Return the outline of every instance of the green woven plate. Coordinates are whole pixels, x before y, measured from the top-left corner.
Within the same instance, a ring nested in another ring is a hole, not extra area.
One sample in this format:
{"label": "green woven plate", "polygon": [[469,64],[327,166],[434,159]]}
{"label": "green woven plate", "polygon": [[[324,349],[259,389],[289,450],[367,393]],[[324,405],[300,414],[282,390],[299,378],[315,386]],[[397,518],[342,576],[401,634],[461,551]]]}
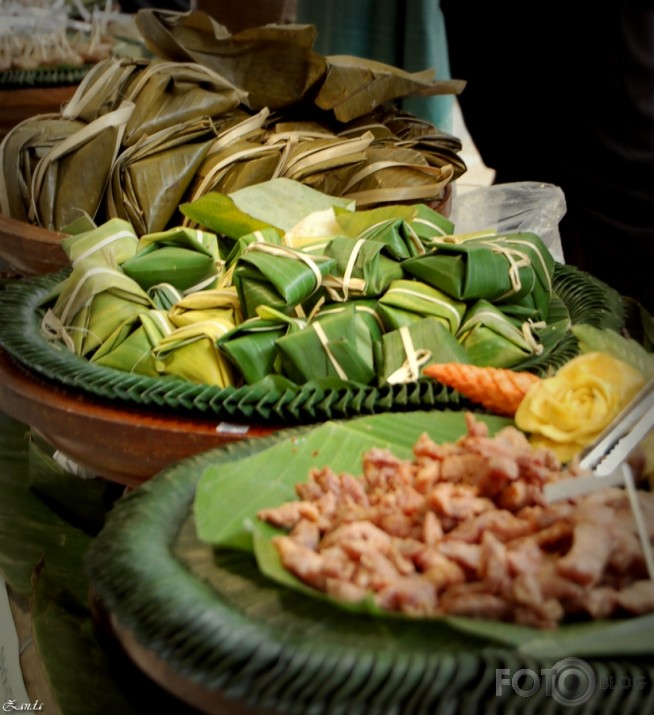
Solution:
{"label": "green woven plate", "polygon": [[[629,627],[641,644],[653,642],[654,616],[605,624],[604,637],[589,637],[589,632],[602,623],[562,627],[556,637],[531,629],[487,622],[485,632],[470,619],[422,620],[375,618],[355,614],[267,581],[259,572],[250,551],[214,550],[197,540],[192,510],[196,485],[204,470],[247,458],[288,438],[299,442],[313,434],[309,428],[297,428],[272,437],[243,442],[199,455],[169,468],[119,501],[87,554],[87,570],[98,595],[118,622],[132,633],[142,647],[195,684],[256,707],[268,707],[287,713],[456,713],[509,712],[544,713],[570,712],[543,689],[524,699],[506,685],[496,691],[496,669],[503,668],[510,678],[524,667],[538,673],[567,657],[582,658],[594,674],[595,684],[575,713],[626,713],[653,712],[654,658],[649,654],[637,656],[619,629]],[[358,432],[377,435],[382,443],[404,444],[424,429],[437,439],[450,439],[464,430],[462,413],[432,410],[399,417],[388,414],[356,419],[345,424]],[[633,687],[616,690],[617,676],[630,679]],[[486,417],[492,431],[507,422],[497,417]],[[325,445],[324,458],[339,446]]]}
{"label": "green woven plate", "polygon": [[[103,398],[173,410],[177,413],[196,413],[211,414],[223,419],[255,423],[273,420],[278,424],[302,424],[393,411],[468,406],[467,402],[457,393],[432,380],[424,379],[412,384],[382,387],[364,386],[335,379],[312,381],[300,386],[279,377],[269,377],[253,385],[223,388],[196,384],[176,378],[154,378],[127,373],[93,364],[46,340],[40,329],[43,305],[52,289],[67,275],[66,271],[35,278],[24,279],[8,285],[0,295],[0,310],[3,320],[0,330],[0,345],[19,363],[48,379]],[[622,299],[611,287],[572,267],[557,265],[553,287],[560,298],[559,309],[569,314],[571,323],[588,323],[597,327],[621,328],[625,319]],[[550,350],[522,365],[541,373],[561,365],[578,353],[577,341],[571,334],[567,334]]]}

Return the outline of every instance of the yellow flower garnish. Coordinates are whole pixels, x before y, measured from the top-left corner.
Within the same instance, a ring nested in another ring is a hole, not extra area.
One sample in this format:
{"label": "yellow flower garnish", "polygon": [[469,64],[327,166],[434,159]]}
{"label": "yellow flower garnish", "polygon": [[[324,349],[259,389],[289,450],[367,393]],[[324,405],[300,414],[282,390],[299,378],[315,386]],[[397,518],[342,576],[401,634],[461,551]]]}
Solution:
{"label": "yellow flower garnish", "polygon": [[593,352],[578,356],[567,363],[553,376],[542,380],[531,387],[520,404],[515,416],[516,425],[523,431],[530,433],[530,441],[536,446],[544,446],[553,450],[562,462],[569,461],[595,438],[642,388],[646,381],[641,372],[628,364],[605,353]]}

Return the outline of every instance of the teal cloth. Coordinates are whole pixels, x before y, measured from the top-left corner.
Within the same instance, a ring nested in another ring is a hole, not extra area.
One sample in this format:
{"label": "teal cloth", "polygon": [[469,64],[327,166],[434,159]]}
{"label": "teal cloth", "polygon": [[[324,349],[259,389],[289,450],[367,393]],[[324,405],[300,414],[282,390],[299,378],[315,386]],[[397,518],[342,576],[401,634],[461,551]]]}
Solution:
{"label": "teal cloth", "polygon": [[[347,54],[383,62],[412,72],[435,68],[437,79],[451,79],[446,31],[439,0],[356,0],[325,0],[319,3],[314,0],[297,0],[297,22],[315,24],[318,36],[314,48],[322,55]],[[430,122],[443,131],[452,132],[453,95],[433,97],[407,98],[401,101],[401,107],[415,116]]]}

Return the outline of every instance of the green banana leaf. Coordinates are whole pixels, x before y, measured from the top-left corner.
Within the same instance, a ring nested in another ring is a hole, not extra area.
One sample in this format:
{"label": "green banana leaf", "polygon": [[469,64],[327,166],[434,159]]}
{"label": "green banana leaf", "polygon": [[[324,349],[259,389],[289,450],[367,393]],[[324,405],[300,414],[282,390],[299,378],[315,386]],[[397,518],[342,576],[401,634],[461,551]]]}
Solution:
{"label": "green banana leaf", "polygon": [[479,300],[468,309],[457,333],[457,338],[466,350],[471,364],[503,368],[515,367],[533,355],[539,355],[544,350],[527,320],[521,324],[505,315],[499,308],[484,300]]}
{"label": "green banana leaf", "polygon": [[452,334],[456,335],[467,308],[466,304],[462,301],[457,301],[444,293],[420,281],[401,279],[392,282],[385,293],[379,300],[379,309],[382,319],[389,330],[398,328],[410,322],[414,322],[422,317],[432,316],[440,319]]}
{"label": "green banana leaf", "polygon": [[164,337],[171,334],[176,327],[165,312],[153,309],[141,313],[119,326],[102,344],[91,357],[92,363],[109,367],[131,373],[153,376],[159,375],[155,362],[153,348],[160,343]]}
{"label": "green banana leaf", "polygon": [[67,277],[56,288],[56,299],[52,307],[47,310],[43,318],[42,327],[46,335],[59,340],[77,355],[89,356],[121,325],[135,317],[146,308],[152,307],[151,300],[138,284],[119,269],[88,258],[78,263]]}
{"label": "green banana leaf", "polygon": [[374,343],[379,339],[380,333],[379,326],[375,323],[371,329],[371,324],[359,313],[351,310],[340,313],[325,314],[322,318],[318,317],[302,330],[290,332],[276,341],[277,348],[282,357],[282,373],[298,384],[313,380],[330,377],[334,377],[364,385],[371,383],[376,375],[374,360]]}
{"label": "green banana leaf", "polygon": [[233,275],[233,282],[237,289],[244,316],[251,317],[255,315],[258,306],[268,306],[288,312],[306,301],[320,290],[326,277],[335,270],[336,264],[334,259],[324,256],[316,256],[284,246],[255,242],[248,245],[238,258]]}
{"label": "green banana leaf", "polygon": [[219,277],[218,241],[214,234],[198,229],[175,227],[165,231],[148,233],[139,239],[135,255],[122,264],[122,270],[145,290],[161,283],[169,283],[183,293],[214,287]]}
{"label": "green banana leaf", "polygon": [[340,302],[346,301],[350,298],[373,297],[381,295],[393,281],[400,279],[404,274],[399,262],[383,254],[386,246],[384,242],[368,239],[334,238],[328,244],[323,255],[334,259],[336,266],[324,283],[327,292],[332,300]]}
{"label": "green banana leaf", "polygon": [[547,319],[554,266],[554,260],[540,238],[530,233],[499,235],[491,233],[447,237],[426,254],[403,261],[403,268],[409,273],[460,300],[486,299],[491,302],[505,304],[524,303],[529,298],[535,311],[534,320]]}
{"label": "green banana leaf", "polygon": [[61,241],[61,245],[73,266],[82,261],[92,256],[99,257],[108,265],[120,265],[134,256],[137,250],[138,238],[132,227],[128,222],[121,219],[112,219],[88,231],[64,237]]}
{"label": "green banana leaf", "polygon": [[381,385],[410,383],[419,380],[424,366],[438,362],[457,362],[466,363],[470,361],[467,352],[452,334],[437,317],[428,316],[384,334],[375,347],[377,352],[378,380]]}

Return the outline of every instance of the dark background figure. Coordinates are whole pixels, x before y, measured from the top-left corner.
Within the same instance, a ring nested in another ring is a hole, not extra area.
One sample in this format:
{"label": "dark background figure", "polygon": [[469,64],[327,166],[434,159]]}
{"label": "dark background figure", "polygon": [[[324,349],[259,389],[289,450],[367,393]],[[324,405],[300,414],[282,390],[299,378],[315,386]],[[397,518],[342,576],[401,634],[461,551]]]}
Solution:
{"label": "dark background figure", "polygon": [[530,180],[557,184],[564,192],[568,208],[559,228],[566,262],[582,268],[639,301],[651,312],[654,307],[654,50],[654,0],[611,0],[574,13],[569,3],[469,3],[462,0],[441,0],[447,35],[452,75],[468,81],[459,99],[466,124],[485,163],[496,171],[496,183]]}

